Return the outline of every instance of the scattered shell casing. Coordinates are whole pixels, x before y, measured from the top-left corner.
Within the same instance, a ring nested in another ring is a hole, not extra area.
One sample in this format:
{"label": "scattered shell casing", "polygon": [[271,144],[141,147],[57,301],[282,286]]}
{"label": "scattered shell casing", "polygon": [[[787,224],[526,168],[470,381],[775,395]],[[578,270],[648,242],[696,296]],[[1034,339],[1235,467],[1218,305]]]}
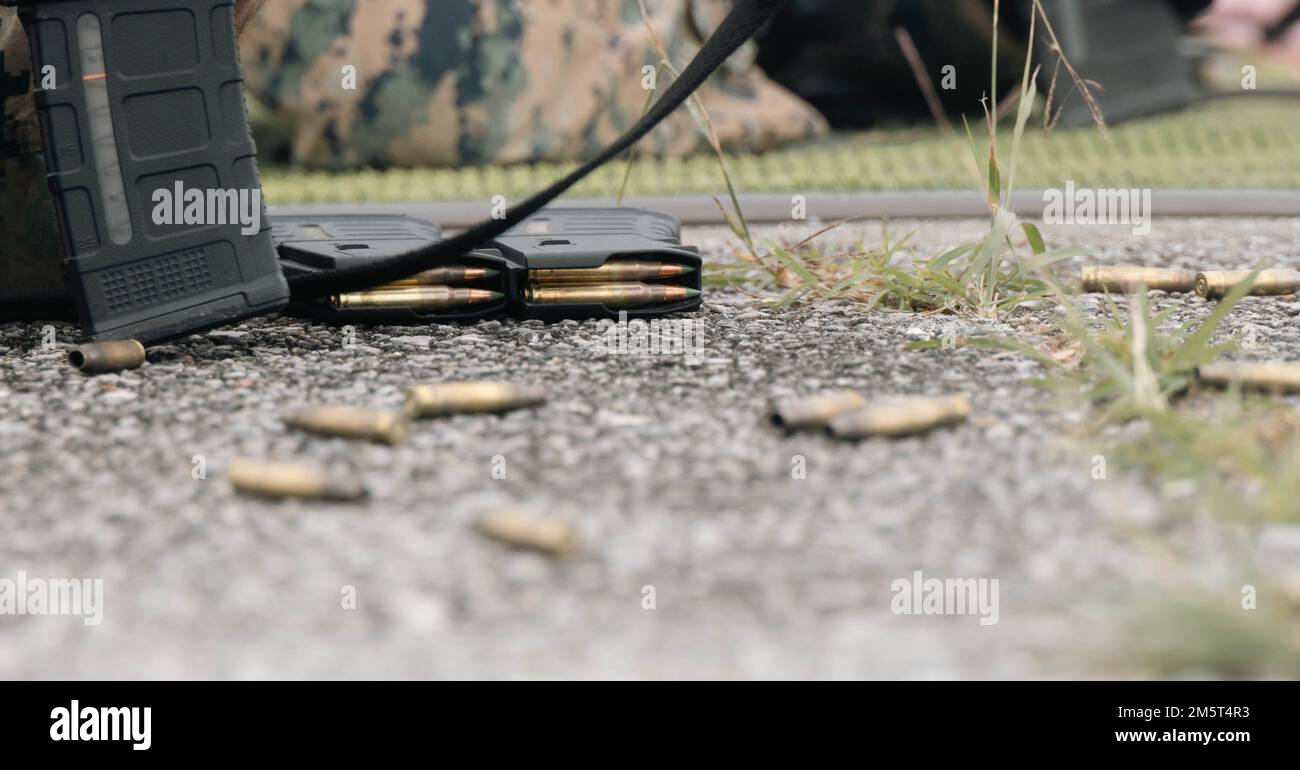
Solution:
{"label": "scattered shell casing", "polygon": [[825,428],[834,417],[845,413],[859,410],[867,406],[867,402],[858,392],[846,390],[821,393],[810,397],[784,399],[776,403],[771,416],[774,425],[790,430],[805,428]]}
{"label": "scattered shell casing", "polygon": [[1300,392],[1300,363],[1280,362],[1216,362],[1197,367],[1197,379],[1201,384],[1219,387],[1229,387],[1235,385],[1244,390],[1259,391],[1274,393],[1293,393]]}
{"label": "scattered shell casing", "polygon": [[86,374],[97,374],[136,369],[144,364],[146,355],[145,347],[137,340],[116,340],[84,344],[69,353],[69,363],[75,368]]}
{"label": "scattered shell casing", "polygon": [[1092,266],[1083,268],[1081,288],[1084,293],[1134,293],[1144,286],[1149,290],[1160,290],[1173,293],[1184,293],[1193,291],[1197,276],[1195,271],[1183,269],[1128,266]]}
{"label": "scattered shell casing", "polygon": [[[1235,286],[1248,278],[1253,271],[1245,270],[1233,271],[1207,271],[1199,273],[1195,280],[1195,292],[1203,298],[1221,298],[1230,292]],[[1262,270],[1252,285],[1248,294],[1257,296],[1294,294],[1300,286],[1300,272],[1289,270]]]}
{"label": "scattered shell casing", "polygon": [[409,435],[409,426],[406,416],[402,412],[376,410],[347,406],[315,406],[292,411],[284,417],[285,423],[291,427],[321,435],[369,440],[395,445],[403,444]]}
{"label": "scattered shell casing", "polygon": [[338,474],[318,465],[303,463],[271,462],[246,458],[237,458],[231,461],[227,474],[232,486],[240,492],[274,498],[291,498],[347,501],[365,497],[367,492],[360,480],[350,477],[342,477]]}
{"label": "scattered shell casing", "polygon": [[577,533],[573,526],[566,522],[537,515],[528,511],[516,509],[507,509],[487,513],[479,517],[477,524],[481,532],[494,539],[513,547],[534,550],[556,556],[567,556],[576,551],[579,544]]}
{"label": "scattered shell casing", "polygon": [[1283,574],[1278,581],[1279,588],[1283,596],[1293,608],[1300,609],[1300,571],[1290,570]]}
{"label": "scattered shell casing", "polygon": [[921,433],[933,428],[963,422],[970,416],[972,409],[970,401],[965,395],[937,397],[906,397],[886,400],[874,403],[863,409],[839,415],[830,422],[829,431],[834,437],[855,439],[876,436],[897,437]]}
{"label": "scattered shell casing", "polygon": [[498,413],[538,405],[546,400],[546,390],[540,386],[528,385],[496,381],[479,381],[412,386],[407,392],[407,414],[417,418],[433,417],[453,414]]}

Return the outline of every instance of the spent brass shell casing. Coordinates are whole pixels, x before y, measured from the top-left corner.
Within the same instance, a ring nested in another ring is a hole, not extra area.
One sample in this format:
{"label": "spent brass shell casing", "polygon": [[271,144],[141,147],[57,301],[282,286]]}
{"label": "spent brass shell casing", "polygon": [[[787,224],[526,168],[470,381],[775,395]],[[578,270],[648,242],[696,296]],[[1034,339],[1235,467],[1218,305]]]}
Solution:
{"label": "spent brass shell casing", "polygon": [[373,410],[347,406],[317,406],[296,410],[284,416],[284,422],[291,427],[321,435],[368,440],[395,445],[403,444],[409,435],[408,422],[405,415],[399,412]]}
{"label": "spent brass shell casing", "polygon": [[579,543],[575,529],[566,522],[540,516],[524,510],[508,509],[486,513],[478,518],[478,527],[485,535],[513,547],[534,550],[556,556],[567,556],[576,551]]}
{"label": "spent brass shell casing", "polygon": [[1300,571],[1296,571],[1292,570],[1285,573],[1277,581],[1283,595],[1292,607],[1300,609]]}
{"label": "spent brass shell casing", "polygon": [[499,271],[489,268],[466,266],[448,266],[424,271],[410,277],[376,287],[377,290],[426,286],[458,285],[495,277],[499,275]]}
{"label": "spent brass shell casing", "polygon": [[146,355],[144,346],[136,340],[120,340],[99,342],[82,345],[69,353],[68,362],[75,368],[86,374],[97,374],[136,369],[144,364]]}
{"label": "spent brass shell casing", "polygon": [[411,386],[407,393],[407,411],[410,416],[420,418],[456,414],[479,413],[498,413],[538,405],[546,400],[546,390],[539,386],[525,385],[506,382],[482,381]]}
{"label": "spent brass shell casing", "polygon": [[337,309],[397,309],[444,310],[487,303],[501,299],[504,295],[499,292],[479,289],[454,288],[442,286],[422,286],[372,290],[338,295],[331,298],[331,304]]}
{"label": "spent brass shell casing", "polygon": [[829,432],[836,437],[853,439],[877,436],[896,437],[917,434],[937,427],[964,422],[971,415],[971,403],[966,396],[946,396],[942,397],[909,397],[886,400],[872,404],[863,409],[839,415],[830,421]]}
{"label": "spent brass shell casing", "polygon": [[588,268],[550,268],[529,270],[527,277],[536,284],[568,284],[642,281],[680,277],[694,272],[695,267],[676,263],[646,260],[632,260],[611,260],[598,267]]}
{"label": "spent brass shell casing", "polygon": [[824,428],[838,415],[859,410],[868,406],[865,400],[858,392],[845,390],[822,393],[811,397],[783,399],[776,404],[770,419],[777,426],[790,430],[806,428]]}
{"label": "spent brass shell casing", "polygon": [[1220,387],[1229,387],[1235,385],[1244,390],[1278,393],[1293,393],[1300,392],[1300,363],[1278,362],[1217,362],[1198,367],[1197,372],[1198,381],[1205,385]]}
{"label": "spent brass shell casing", "polygon": [[[1245,270],[1233,271],[1207,271],[1199,273],[1195,280],[1195,292],[1203,298],[1221,298],[1230,292],[1234,287],[1248,278],[1252,271]],[[1289,270],[1265,270],[1260,272],[1248,294],[1257,296],[1294,294],[1300,286],[1300,272]]]}
{"label": "spent brass shell casing", "polygon": [[1134,293],[1144,286],[1149,290],[1160,290],[1173,293],[1185,293],[1193,290],[1197,275],[1195,271],[1182,269],[1127,266],[1092,266],[1083,268],[1081,289],[1085,293]]}
{"label": "spent brass shell casing", "polygon": [[305,463],[270,462],[245,458],[235,458],[230,464],[227,475],[233,487],[240,492],[274,498],[288,498],[334,500],[353,500],[365,497],[367,492],[364,486],[358,479],[341,476],[323,467]]}
{"label": "spent brass shell casing", "polygon": [[600,304],[609,307],[632,308],[683,301],[701,295],[699,290],[681,286],[638,283],[609,283],[605,284],[530,284],[526,290],[526,300],[533,304]]}

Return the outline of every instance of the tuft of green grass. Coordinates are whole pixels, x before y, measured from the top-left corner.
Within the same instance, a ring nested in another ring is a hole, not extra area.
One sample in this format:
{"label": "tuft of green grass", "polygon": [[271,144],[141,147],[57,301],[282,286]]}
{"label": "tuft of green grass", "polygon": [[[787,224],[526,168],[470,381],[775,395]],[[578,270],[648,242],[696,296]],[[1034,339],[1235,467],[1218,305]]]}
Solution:
{"label": "tuft of green grass", "polygon": [[1246,398],[1232,393],[1210,399],[1199,412],[1180,410],[1149,416],[1143,434],[1114,444],[1109,450],[1121,467],[1135,470],[1151,478],[1184,482],[1195,487],[1192,502],[1226,519],[1254,522],[1300,522],[1300,411],[1265,397]]}
{"label": "tuft of green grass", "polygon": [[1294,678],[1300,675],[1300,627],[1294,607],[1274,608],[1262,603],[1258,610],[1244,610],[1236,594],[1217,595],[1185,591],[1160,593],[1138,603],[1122,622],[1132,645],[1123,646],[1125,660],[1115,662],[1122,666],[1132,666],[1134,652],[1144,674],[1163,677]]}
{"label": "tuft of green grass", "polygon": [[883,226],[880,247],[868,247],[863,238],[852,245],[827,247],[817,239],[832,226],[796,244],[777,243],[753,257],[743,253],[737,262],[708,265],[705,280],[710,285],[728,285],[783,292],[777,306],[785,307],[801,301],[847,300],[872,308],[911,312],[980,316],[997,319],[1026,303],[1045,299],[1053,294],[1050,282],[1041,276],[1069,252],[1047,252],[997,264],[991,279],[987,271],[989,262],[978,259],[980,244],[964,244],[931,256],[919,254],[910,244],[912,233],[892,241],[887,225]]}
{"label": "tuft of green grass", "polygon": [[1272,397],[1202,391],[1196,386],[1195,369],[1237,349],[1236,342],[1212,342],[1223,322],[1248,291],[1254,276],[1224,299],[1204,321],[1169,327],[1168,312],[1152,313],[1144,291],[1130,297],[1124,307],[1107,295],[1107,315],[1098,322],[1088,322],[1070,298],[1060,297],[1065,313],[1059,334],[1072,343],[1076,356],[1049,352],[1012,337],[986,337],[918,341],[905,346],[910,350],[929,350],[952,346],[1016,352],[1042,364],[1051,374],[1039,382],[1068,399],[1091,406],[1094,428],[1138,420],[1142,430],[1108,442],[1105,452],[1119,466],[1154,480],[1192,484],[1190,504],[1228,519],[1255,522],[1300,522],[1300,411]]}
{"label": "tuft of green grass", "polygon": [[[1066,255],[1050,251],[1035,225],[1020,221],[1008,205],[1015,188],[1023,135],[1038,99],[1032,45],[1023,68],[1009,156],[999,161],[999,123],[996,113],[984,102],[987,154],[981,157],[968,121],[965,125],[970,154],[968,164],[991,209],[988,230],[980,241],[961,245],[934,256],[920,257],[905,249],[906,239],[891,244],[886,229],[880,249],[867,249],[862,243],[835,254],[815,242],[835,224],[796,244],[775,244],[763,254],[756,247],[736,197],[721,149],[712,141],[733,201],[731,210],[718,203],[730,228],[747,249],[740,264],[712,268],[710,279],[735,286],[742,282],[759,288],[785,291],[781,307],[801,301],[842,299],[899,311],[959,314],[998,319],[1022,304],[1045,298],[1051,293],[1051,265]],[[997,84],[996,49],[1000,3],[994,2],[992,86]],[[1029,253],[1022,258],[1011,239],[1016,231],[1023,234]],[[693,107],[709,137],[712,129],[701,106]],[[1036,34],[1038,14],[1031,15],[1030,38]]]}
{"label": "tuft of green grass", "polygon": [[879,272],[882,282],[878,305],[904,311],[936,312],[980,316],[997,319],[1021,305],[1048,297],[1052,286],[1040,276],[1064,255],[1044,253],[1028,259],[998,260],[986,258],[983,252],[984,244],[965,244],[928,259],[913,260],[911,270],[883,265]]}
{"label": "tuft of green grass", "polygon": [[989,348],[1022,353],[1047,366],[1053,375],[1041,383],[1066,394],[1074,393],[1099,410],[1100,423],[1122,422],[1166,413],[1172,399],[1186,392],[1194,384],[1196,368],[1213,361],[1236,348],[1235,343],[1214,344],[1212,340],[1226,318],[1244,298],[1263,267],[1259,267],[1223,299],[1206,319],[1169,329],[1169,311],[1153,314],[1145,290],[1129,296],[1123,309],[1111,294],[1105,296],[1107,315],[1098,323],[1091,323],[1062,286],[1050,277],[1043,277],[1064,312],[1060,331],[1078,348],[1077,358],[1052,355],[1015,338],[998,337],[918,342],[906,346],[911,350],[925,350],[947,345]]}
{"label": "tuft of green grass", "polygon": [[1089,402],[1103,406],[1104,421],[1119,421],[1162,413],[1167,410],[1170,399],[1185,392],[1194,381],[1196,368],[1215,360],[1236,347],[1232,343],[1213,345],[1212,340],[1226,318],[1248,292],[1259,272],[1258,268],[1221,301],[1204,321],[1186,323],[1171,331],[1167,330],[1169,311],[1152,315],[1146,292],[1140,291],[1129,297],[1127,311],[1122,310],[1111,295],[1105,297],[1108,314],[1097,331],[1091,328],[1074,302],[1060,292],[1059,297],[1065,312],[1064,331],[1081,346],[1082,356],[1080,369],[1064,374],[1064,385],[1075,384]]}

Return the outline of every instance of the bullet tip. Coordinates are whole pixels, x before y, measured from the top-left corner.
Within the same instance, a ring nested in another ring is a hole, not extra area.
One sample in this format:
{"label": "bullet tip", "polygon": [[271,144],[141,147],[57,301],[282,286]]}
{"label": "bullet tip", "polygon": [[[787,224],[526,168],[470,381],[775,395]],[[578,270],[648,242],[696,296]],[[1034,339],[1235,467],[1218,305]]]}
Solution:
{"label": "bullet tip", "polygon": [[701,295],[701,291],[693,288],[686,288],[686,297],[690,299],[698,297]]}
{"label": "bullet tip", "polygon": [[492,268],[484,268],[484,278],[492,278],[496,277],[500,275],[500,271]]}

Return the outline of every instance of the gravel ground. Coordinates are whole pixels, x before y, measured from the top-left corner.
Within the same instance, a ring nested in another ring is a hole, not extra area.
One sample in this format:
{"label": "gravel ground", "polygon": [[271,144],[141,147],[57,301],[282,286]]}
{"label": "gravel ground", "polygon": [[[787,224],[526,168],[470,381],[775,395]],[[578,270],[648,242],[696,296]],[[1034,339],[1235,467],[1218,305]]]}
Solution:
{"label": "gravel ground", "polygon": [[[1152,581],[1206,582],[1236,597],[1240,569],[1300,560],[1298,528],[1235,529],[1179,512],[1158,489],[1112,465],[1105,480],[1093,479],[1092,451],[1076,429],[1081,415],[1048,407],[1048,396],[1027,382],[1043,370],[1019,356],[967,349],[901,353],[903,342],[940,336],[953,322],[960,333],[1042,334],[1057,312],[1047,305],[998,323],[875,312],[836,302],[776,311],[738,291],[714,290],[701,315],[707,344],[702,360],[603,355],[595,323],[490,322],[468,327],[362,328],[349,350],[335,328],[285,318],[256,321],[155,348],[141,371],[89,378],[67,368],[62,350],[42,350],[40,324],[0,325],[0,576],[103,578],[103,623],[87,627],[78,618],[0,616],[0,678],[701,677],[1022,678],[1150,675],[1116,617]],[[535,411],[419,423],[408,445],[395,448],[304,436],[281,426],[282,410],[315,401],[395,408],[412,382],[499,377],[548,386],[551,401]],[[1124,228],[1048,228],[1048,241],[1085,245],[1089,261],[1245,267],[1263,258],[1300,268],[1300,220],[1160,220],[1150,236],[1135,239]],[[763,422],[770,398],[848,386],[873,394],[965,392],[977,410],[970,424],[918,438],[841,444],[819,435],[782,435]],[[374,494],[365,504],[276,503],[236,496],[223,476],[235,456],[319,459],[362,474]],[[971,616],[910,616],[891,613],[891,583],[920,569],[926,577],[999,579],[999,619],[990,626]],[[508,550],[472,529],[479,513],[516,503],[574,522],[585,546],[568,561]],[[1230,331],[1254,324],[1267,357],[1300,359],[1299,302],[1252,298],[1231,317]],[[982,222],[901,223],[928,252],[979,235]],[[1175,320],[1204,316],[1210,307],[1200,299],[1158,296],[1157,305],[1176,307]],[[714,255],[728,251],[722,232],[695,228],[686,235]],[[866,223],[829,236],[878,238],[879,224]],[[192,478],[196,455],[206,460],[206,479]],[[58,340],[72,341],[73,329],[57,326]],[[792,478],[801,457],[807,478]]]}

